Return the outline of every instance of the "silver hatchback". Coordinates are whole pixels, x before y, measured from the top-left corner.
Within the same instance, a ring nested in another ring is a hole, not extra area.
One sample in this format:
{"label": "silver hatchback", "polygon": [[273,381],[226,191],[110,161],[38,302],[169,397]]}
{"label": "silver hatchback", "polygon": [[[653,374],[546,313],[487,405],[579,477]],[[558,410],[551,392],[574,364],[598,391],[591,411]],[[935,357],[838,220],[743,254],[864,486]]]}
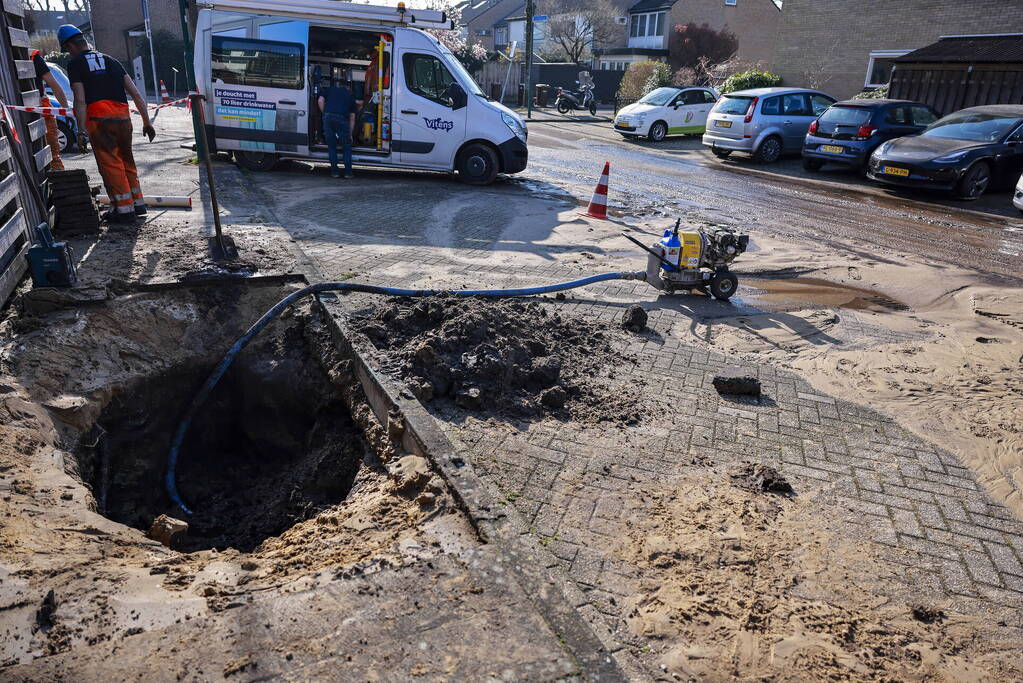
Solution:
{"label": "silver hatchback", "polygon": [[776,87],[745,90],[722,95],[710,113],[702,141],[718,158],[724,158],[737,151],[749,154],[756,160],[763,163],[775,162],[784,152],[801,152],[809,125],[837,100],[833,97],[815,90],[793,88]]}

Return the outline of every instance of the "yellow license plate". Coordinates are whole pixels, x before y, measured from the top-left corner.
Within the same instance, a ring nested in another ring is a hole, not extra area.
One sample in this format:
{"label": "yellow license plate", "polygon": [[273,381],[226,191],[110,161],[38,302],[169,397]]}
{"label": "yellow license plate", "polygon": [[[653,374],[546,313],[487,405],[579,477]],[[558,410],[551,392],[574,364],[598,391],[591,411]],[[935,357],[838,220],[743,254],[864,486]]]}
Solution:
{"label": "yellow license plate", "polygon": [[723,120],[715,120],[715,127],[730,128],[732,124],[732,121]]}
{"label": "yellow license plate", "polygon": [[829,153],[840,154],[844,153],[844,147],[831,145],[822,145],[819,149],[823,152]]}
{"label": "yellow license plate", "polygon": [[907,177],[911,174],[908,169],[899,168],[895,167],[884,167],[882,171],[885,174],[894,175],[903,177]]}
{"label": "yellow license plate", "polygon": [[626,130],[634,130],[635,127],[633,126],[621,123],[619,123],[615,126],[618,128]]}

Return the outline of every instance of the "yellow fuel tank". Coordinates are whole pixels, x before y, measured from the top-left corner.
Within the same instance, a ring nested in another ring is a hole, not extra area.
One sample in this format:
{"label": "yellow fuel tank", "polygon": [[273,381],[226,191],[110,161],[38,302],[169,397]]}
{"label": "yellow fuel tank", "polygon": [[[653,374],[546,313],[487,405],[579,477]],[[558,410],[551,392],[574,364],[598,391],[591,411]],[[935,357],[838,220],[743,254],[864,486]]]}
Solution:
{"label": "yellow fuel tank", "polygon": [[678,234],[682,244],[682,250],[679,267],[683,269],[696,269],[700,267],[703,246],[702,235],[698,232],[686,232]]}

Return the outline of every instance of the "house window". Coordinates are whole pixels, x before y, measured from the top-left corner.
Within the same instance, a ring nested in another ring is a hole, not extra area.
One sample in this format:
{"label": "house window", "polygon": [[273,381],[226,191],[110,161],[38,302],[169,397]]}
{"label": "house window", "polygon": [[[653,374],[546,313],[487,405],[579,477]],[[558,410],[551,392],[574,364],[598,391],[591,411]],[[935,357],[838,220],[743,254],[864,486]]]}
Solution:
{"label": "house window", "polygon": [[870,53],[864,86],[866,88],[877,88],[888,84],[890,79],[892,69],[894,65],[894,60],[898,57],[908,54],[912,50],[875,50]]}
{"label": "house window", "polygon": [[634,14],[631,19],[630,37],[634,38],[651,37],[660,37],[664,35],[664,28],[666,16],[666,12],[656,12],[658,13]]}
{"label": "house window", "polygon": [[495,44],[499,45],[503,45],[508,44],[508,27],[499,27],[495,29]]}
{"label": "house window", "polygon": [[734,6],[737,4],[737,0],[724,0],[726,6]]}

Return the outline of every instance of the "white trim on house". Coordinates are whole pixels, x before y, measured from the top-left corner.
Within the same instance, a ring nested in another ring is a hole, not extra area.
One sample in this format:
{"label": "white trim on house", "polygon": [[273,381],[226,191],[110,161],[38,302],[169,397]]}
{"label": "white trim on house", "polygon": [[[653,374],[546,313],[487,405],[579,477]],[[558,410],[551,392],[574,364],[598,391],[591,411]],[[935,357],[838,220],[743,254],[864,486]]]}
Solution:
{"label": "white trim on house", "polygon": [[900,57],[913,51],[913,49],[892,50],[872,50],[869,55],[868,63],[864,81],[864,88],[877,88],[888,84],[888,80],[882,83],[871,83],[871,77],[873,73],[876,59],[892,59]]}

